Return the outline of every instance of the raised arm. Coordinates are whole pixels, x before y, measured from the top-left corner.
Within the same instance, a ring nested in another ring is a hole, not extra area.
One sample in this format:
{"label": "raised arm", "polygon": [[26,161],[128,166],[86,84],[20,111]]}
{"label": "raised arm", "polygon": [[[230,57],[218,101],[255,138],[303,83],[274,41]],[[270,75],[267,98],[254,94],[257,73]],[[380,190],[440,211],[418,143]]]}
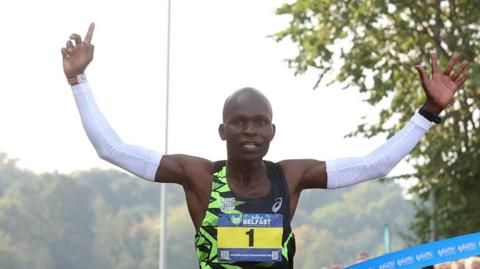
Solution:
{"label": "raised arm", "polygon": [[[63,57],[63,68],[68,81],[72,87],[73,94],[76,102],[85,131],[100,158],[128,171],[140,177],[150,181],[173,182],[185,185],[189,179],[185,172],[184,167],[188,164],[199,162],[204,163],[201,159],[184,155],[177,155],[167,156],[145,148],[124,143],[107,121],[95,102],[92,92],[84,74],[87,67],[93,59],[94,48],[91,42],[95,25],[92,23],[89,28],[84,40],[77,34],[72,34],[65,47],[61,49]],[[161,169],[158,166],[163,159]]]}
{"label": "raised arm", "polygon": [[127,144],[122,141],[107,121],[99,109],[95,101],[89,85],[84,74],[84,72],[89,64],[93,59],[94,48],[91,42],[95,25],[92,22],[83,42],[79,34],[72,34],[67,42],[65,47],[61,49],[63,60],[63,68],[68,81],[72,87],[73,94],[76,102],[85,131],[100,158],[118,166],[142,178],[152,181],[154,180],[156,171],[161,159],[161,154],[140,147]]}
{"label": "raised arm", "polygon": [[401,130],[382,145],[367,155],[362,157],[336,159],[324,162],[311,160],[300,161],[297,165],[301,169],[290,169],[298,175],[298,189],[313,188],[336,188],[350,186],[365,181],[385,176],[413,149],[432,125],[432,122],[440,123],[439,113],[445,109],[452,99],[455,93],[463,84],[470,74],[464,70],[468,65],[468,61],[463,61],[457,69],[453,71],[459,56],[457,52],[453,55],[444,71],[440,73],[437,63],[437,55],[433,52],[431,59],[432,76],[430,78],[424,68],[420,66],[415,66],[419,73],[423,88],[426,95],[426,101],[420,109]]}

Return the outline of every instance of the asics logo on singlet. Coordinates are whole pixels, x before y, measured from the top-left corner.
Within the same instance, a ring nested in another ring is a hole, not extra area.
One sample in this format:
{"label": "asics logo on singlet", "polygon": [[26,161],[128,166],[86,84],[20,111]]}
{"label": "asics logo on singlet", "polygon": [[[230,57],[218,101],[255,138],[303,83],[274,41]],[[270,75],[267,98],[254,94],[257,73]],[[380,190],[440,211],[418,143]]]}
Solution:
{"label": "asics logo on singlet", "polygon": [[272,207],[272,212],[276,214],[280,209],[282,205],[282,197],[278,197],[280,198],[276,198],[274,203]]}

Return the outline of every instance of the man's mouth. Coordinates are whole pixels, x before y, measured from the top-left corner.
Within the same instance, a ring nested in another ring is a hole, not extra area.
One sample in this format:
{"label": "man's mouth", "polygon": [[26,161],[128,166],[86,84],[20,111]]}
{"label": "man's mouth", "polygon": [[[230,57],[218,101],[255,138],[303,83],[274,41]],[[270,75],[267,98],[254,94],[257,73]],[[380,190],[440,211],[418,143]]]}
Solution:
{"label": "man's mouth", "polygon": [[253,150],[259,147],[259,144],[254,142],[243,142],[240,144],[243,149],[249,150]]}

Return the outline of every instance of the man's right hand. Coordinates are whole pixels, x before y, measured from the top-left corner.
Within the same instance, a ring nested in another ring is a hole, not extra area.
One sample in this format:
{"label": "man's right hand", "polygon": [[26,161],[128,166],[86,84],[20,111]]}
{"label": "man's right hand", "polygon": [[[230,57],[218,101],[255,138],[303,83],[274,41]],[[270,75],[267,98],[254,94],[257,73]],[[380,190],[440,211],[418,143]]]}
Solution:
{"label": "man's right hand", "polygon": [[[83,74],[86,68],[93,58],[94,47],[91,43],[91,41],[95,25],[92,22],[89,27],[88,31],[83,42],[81,36],[77,34],[70,35],[69,39],[66,44],[66,47],[62,48],[61,50],[63,58],[63,64],[64,72],[68,80],[75,79],[77,75]],[[75,43],[73,45],[72,39]]]}

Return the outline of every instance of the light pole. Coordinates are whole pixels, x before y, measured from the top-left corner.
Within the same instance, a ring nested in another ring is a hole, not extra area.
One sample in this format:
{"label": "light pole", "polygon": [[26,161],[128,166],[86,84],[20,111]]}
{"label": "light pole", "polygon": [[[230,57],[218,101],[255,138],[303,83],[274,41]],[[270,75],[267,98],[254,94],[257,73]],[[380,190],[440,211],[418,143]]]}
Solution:
{"label": "light pole", "polygon": [[[160,220],[159,243],[159,269],[165,269],[166,261],[166,232],[167,228],[166,223],[166,219],[167,215],[166,210],[166,187],[167,187],[165,183],[161,183],[160,192]],[[164,154],[168,154],[168,138],[169,116],[169,98],[170,76],[170,41],[171,7],[171,0],[168,0],[167,15],[167,42],[166,75],[166,90],[165,105],[166,109],[165,116],[165,149]]]}

